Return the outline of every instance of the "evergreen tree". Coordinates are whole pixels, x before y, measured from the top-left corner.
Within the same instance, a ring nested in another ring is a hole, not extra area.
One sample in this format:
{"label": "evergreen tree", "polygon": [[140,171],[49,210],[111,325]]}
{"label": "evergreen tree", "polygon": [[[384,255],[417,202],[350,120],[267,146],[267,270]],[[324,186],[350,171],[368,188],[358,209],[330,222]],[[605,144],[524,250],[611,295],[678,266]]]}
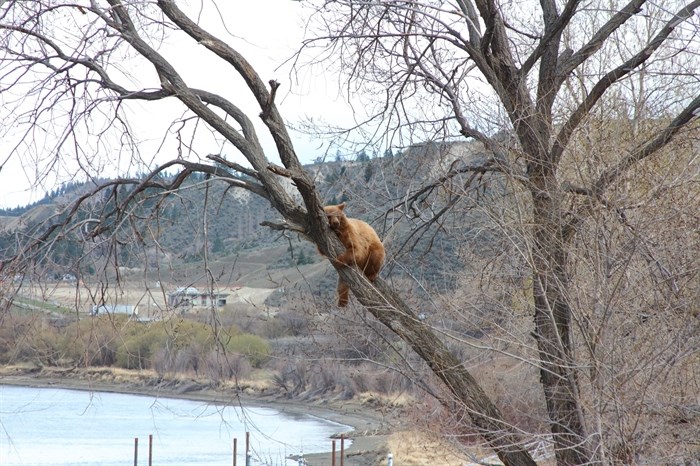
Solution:
{"label": "evergreen tree", "polygon": [[369,163],[365,166],[364,175],[364,179],[367,183],[368,182],[370,181],[373,175],[375,170],[374,165],[373,163]]}
{"label": "evergreen tree", "polygon": [[223,239],[221,237],[217,236],[218,237],[215,237],[212,243],[212,252],[215,253],[219,253],[224,251],[225,247]]}

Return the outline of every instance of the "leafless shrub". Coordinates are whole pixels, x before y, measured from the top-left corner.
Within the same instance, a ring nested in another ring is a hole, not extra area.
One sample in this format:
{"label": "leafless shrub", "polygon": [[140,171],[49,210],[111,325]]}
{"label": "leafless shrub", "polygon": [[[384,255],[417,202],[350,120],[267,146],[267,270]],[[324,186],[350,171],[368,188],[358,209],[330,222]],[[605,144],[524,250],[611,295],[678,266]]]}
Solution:
{"label": "leafless shrub", "polygon": [[175,372],[182,373],[194,372],[195,376],[199,374],[200,360],[202,353],[201,349],[195,345],[189,345],[185,347],[177,349],[173,363],[173,369]]}
{"label": "leafless shrub", "polygon": [[174,353],[166,348],[161,348],[154,353],[151,360],[151,368],[157,372],[161,376],[171,373],[174,366]]}
{"label": "leafless shrub", "polygon": [[203,370],[210,379],[216,382],[220,382],[234,378],[240,379],[244,378],[250,374],[252,370],[251,365],[243,355],[239,354],[225,354],[217,350],[213,350],[207,354],[202,362]]}
{"label": "leafless shrub", "polygon": [[294,363],[290,362],[282,362],[273,376],[273,382],[275,386],[281,393],[285,394],[289,397],[295,397],[306,391],[312,375],[307,362],[302,359]]}
{"label": "leafless shrub", "polygon": [[309,390],[311,398],[330,393],[349,392],[354,393],[352,381],[346,376],[345,369],[338,363],[331,361],[320,361],[313,363],[310,367],[311,374]]}
{"label": "leafless shrub", "polygon": [[416,393],[416,386],[411,378],[395,370],[387,369],[375,368],[375,370],[369,372],[371,380],[370,385],[372,391],[386,395],[397,394],[412,394]]}
{"label": "leafless shrub", "polygon": [[282,328],[285,329],[285,334],[291,336],[297,337],[302,336],[306,336],[310,334],[310,324],[308,316],[292,311],[278,313],[276,317],[277,321],[281,322]]}

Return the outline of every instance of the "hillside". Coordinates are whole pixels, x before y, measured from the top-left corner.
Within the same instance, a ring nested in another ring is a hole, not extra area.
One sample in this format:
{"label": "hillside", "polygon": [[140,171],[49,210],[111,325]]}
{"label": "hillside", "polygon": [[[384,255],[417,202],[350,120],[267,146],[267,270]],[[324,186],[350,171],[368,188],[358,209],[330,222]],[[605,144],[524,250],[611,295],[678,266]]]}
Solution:
{"label": "hillside", "polygon": [[[89,281],[112,277],[115,263],[120,267],[120,279],[158,281],[179,286],[204,286],[212,277],[223,286],[246,286],[272,289],[303,286],[317,294],[322,289],[330,293],[334,288],[329,265],[318,255],[314,246],[292,235],[283,235],[260,225],[264,221],[276,220],[280,217],[263,199],[246,191],[231,189],[223,183],[204,183],[204,178],[194,176],[183,189],[163,201],[156,193],[147,193],[137,212],[141,220],[112,229],[112,236],[84,241],[78,231],[61,238],[47,252],[48,261],[33,270],[38,279],[54,279],[70,274]],[[348,202],[348,214],[363,219],[374,225],[385,243],[391,258],[384,272],[385,277],[418,279],[425,284],[447,291],[454,287],[456,274],[463,268],[458,250],[466,234],[483,248],[498,242],[481,225],[479,208],[453,209],[449,224],[441,221],[430,225],[429,218],[449,200],[428,192],[408,204],[411,197],[424,183],[440,178],[456,166],[480,160],[473,143],[426,144],[411,147],[395,156],[360,161],[335,161],[305,166],[313,174],[319,191],[327,203]],[[3,257],[10,257],[20,244],[61,219],[61,212],[86,190],[85,186],[74,185],[31,206],[0,212],[0,250]],[[83,218],[98,218],[109,198],[93,200]],[[481,196],[486,199],[490,191],[503,193],[497,183],[491,183]],[[464,183],[456,176],[451,182]]]}

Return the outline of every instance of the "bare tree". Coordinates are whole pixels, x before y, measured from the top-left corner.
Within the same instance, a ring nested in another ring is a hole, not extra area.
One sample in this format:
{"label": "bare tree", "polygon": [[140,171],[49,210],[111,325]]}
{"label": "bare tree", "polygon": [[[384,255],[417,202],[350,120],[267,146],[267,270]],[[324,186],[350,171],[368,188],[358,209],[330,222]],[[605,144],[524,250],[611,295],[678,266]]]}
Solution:
{"label": "bare tree", "polygon": [[[491,169],[504,173],[529,193],[530,231],[523,236],[527,248],[522,252],[531,270],[534,305],[534,337],[539,352],[537,361],[558,463],[571,465],[610,460],[599,430],[587,420],[587,409],[582,402],[579,370],[583,364],[577,355],[574,329],[591,318],[572,297],[576,281],[575,246],[590,219],[597,218],[601,208],[613,215],[606,219],[633,229],[626,214],[631,207],[619,191],[622,181],[653,156],[666,157],[664,149],[678,134],[694,138],[700,106],[700,85],[687,71],[697,66],[697,2],[589,2],[399,1],[339,1],[322,2],[318,7],[319,34],[305,45],[319,56],[326,51],[347,77],[349,94],[359,85],[379,89],[383,98],[374,101],[376,111],[365,116],[387,140],[394,141],[408,134],[442,139],[462,136],[480,141],[491,154]],[[621,129],[618,122],[631,120],[648,128],[635,128],[628,139],[607,134],[614,151],[593,144],[587,159],[575,156],[578,144],[594,131],[602,113],[605,124]],[[698,149],[696,144],[667,162],[687,166]],[[648,260],[656,263],[670,280],[671,274],[649,253]],[[584,174],[579,168],[590,162],[593,166]],[[484,170],[483,166],[465,168],[463,172]],[[697,177],[697,168],[691,168],[691,177]],[[416,119],[413,108],[423,112]],[[503,139],[503,130],[513,138]]]}
{"label": "bare tree", "polygon": [[[468,189],[476,175],[501,173],[528,197],[523,256],[531,272],[536,358],[559,465],[606,462],[601,430],[590,424],[579,381],[585,366],[577,351],[577,338],[583,335],[589,348],[597,330],[609,324],[610,312],[588,316],[570,286],[576,276],[574,248],[593,212],[607,212],[625,227],[625,203],[611,194],[624,175],[668,145],[679,132],[693,129],[700,104],[696,79],[690,73],[673,75],[675,100],[662,109],[660,122],[647,133],[638,133],[624,153],[597,165],[592,177],[568,180],[565,162],[575,155],[571,153],[592,115],[614,90],[625,97],[646,95],[632,86],[634,77],[647,90],[664,77],[668,60],[681,67],[693,62],[696,28],[694,12],[700,2],[661,7],[637,0],[612,9],[595,4],[540,2],[540,15],[522,19],[519,3],[471,2],[339,1],[320,4],[319,12],[330,29],[324,37],[307,43],[331,51],[354,83],[379,85],[385,97],[371,121],[381,121],[386,134],[475,138],[492,154],[480,163],[455,165],[436,181],[407,194],[408,204],[418,202],[466,174]],[[139,212],[135,205],[154,193],[171,194],[197,172],[265,198],[284,219],[269,226],[299,231],[331,258],[343,247],[329,231],[314,181],[300,163],[276,103],[278,82],[265,82],[235,48],[206,30],[171,0],[150,3],[112,0],[73,3],[56,0],[4,2],[1,7],[3,95],[16,108],[15,117],[28,129],[10,156],[47,153],[57,161],[71,153],[79,166],[98,164],[97,152],[111,146],[107,140],[115,134],[123,155],[134,164],[143,162],[127,111],[131,103],[153,104],[176,100],[183,115],[173,126],[182,156],[152,168],[145,177],[99,182],[64,213],[51,228],[21,244],[16,257],[3,261],[3,273],[40,261],[58,232],[125,242],[113,234],[115,225],[127,225]],[[382,279],[370,284],[357,269],[336,268],[359,301],[378,320],[405,342],[425,362],[448,396],[436,395],[463,425],[466,418],[506,465],[534,464],[522,432],[504,416],[442,337]],[[180,32],[235,71],[256,102],[260,119],[275,144],[279,165],[264,151],[253,119],[226,95],[190,86],[157,45],[163,36]],[[208,131],[236,149],[248,162],[244,165],[215,154],[204,160],[186,157],[189,131]],[[642,17],[651,31],[637,47],[625,40]],[[474,190],[466,189],[464,196],[453,192],[434,220]],[[144,76],[126,73],[131,65],[147,65]],[[102,195],[108,202],[95,209],[90,201]],[[180,170],[176,177],[160,177],[173,167]],[[601,256],[590,255],[588,263],[596,265]],[[654,13],[640,16],[644,5]],[[599,395],[606,387],[593,384]],[[601,360],[593,349],[590,359]]]}
{"label": "bare tree", "polygon": [[[189,118],[195,117],[235,147],[245,158],[249,166],[243,166],[216,155],[208,157],[219,165],[176,159],[154,168],[143,180],[123,179],[101,184],[83,196],[61,216],[63,220],[24,244],[16,259],[4,261],[5,272],[21,268],[42,256],[53,233],[68,229],[82,206],[101,192],[108,191],[112,202],[107,210],[78,224],[89,238],[111,232],[114,225],[128,222],[138,197],[149,189],[173,192],[191,173],[200,172],[221,179],[235,187],[246,189],[266,199],[284,218],[287,223],[311,239],[326,256],[337,256],[341,246],[336,237],[330,234],[320,198],[314,189],[313,179],[305,171],[299,161],[275,101],[278,83],[273,80],[266,84],[241,54],[225,42],[203,29],[171,0],[161,0],[153,4],[109,0],[81,5],[53,1],[13,2],[4,5],[2,13],[3,47],[6,56],[2,64],[6,81],[5,92],[19,99],[18,109],[34,96],[34,103],[21,115],[29,122],[26,138],[13,152],[16,157],[28,148],[36,149],[32,138],[36,130],[48,121],[53,129],[56,143],[50,154],[58,160],[70,149],[79,161],[87,148],[81,126],[97,116],[104,117],[105,129],[118,125],[123,139],[133,144],[129,126],[122,113],[122,105],[130,101],[150,102],[171,98],[177,99],[187,110]],[[465,368],[443,343],[382,280],[370,284],[356,269],[339,268],[338,272],[350,286],[358,300],[420,355],[460,402],[477,429],[508,465],[534,464],[515,431]],[[172,28],[178,29],[226,63],[241,77],[260,109],[259,116],[274,141],[282,166],[271,163],[262,148],[252,121],[237,105],[221,95],[188,86],[176,69],[151,42]],[[133,57],[146,61],[157,77],[132,88],[117,61],[117,56]],[[183,168],[178,176],[164,183],[159,175],[174,165]],[[119,185],[134,185],[135,189],[120,197]],[[289,179],[294,184],[296,198],[287,188]],[[234,176],[222,166],[246,176]]]}

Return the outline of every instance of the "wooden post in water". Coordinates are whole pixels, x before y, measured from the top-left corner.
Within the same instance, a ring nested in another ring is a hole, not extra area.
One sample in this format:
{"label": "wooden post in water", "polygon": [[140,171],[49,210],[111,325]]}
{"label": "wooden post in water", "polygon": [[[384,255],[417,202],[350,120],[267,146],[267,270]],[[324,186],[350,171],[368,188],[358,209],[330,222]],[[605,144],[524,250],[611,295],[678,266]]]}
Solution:
{"label": "wooden post in water", "polygon": [[138,466],[138,437],[135,437],[134,442],[134,466]]}
{"label": "wooden post in water", "polygon": [[336,466],[336,441],[334,440],[332,440],[332,466]]}
{"label": "wooden post in water", "polygon": [[340,438],[340,466],[344,466],[344,434],[341,433]]}
{"label": "wooden post in water", "polygon": [[234,437],[233,440],[233,466],[236,466],[237,464],[237,438]]}
{"label": "wooden post in water", "polygon": [[250,433],[246,431],[246,437],[245,458],[245,466],[250,466],[250,452],[249,454],[250,448]]}

